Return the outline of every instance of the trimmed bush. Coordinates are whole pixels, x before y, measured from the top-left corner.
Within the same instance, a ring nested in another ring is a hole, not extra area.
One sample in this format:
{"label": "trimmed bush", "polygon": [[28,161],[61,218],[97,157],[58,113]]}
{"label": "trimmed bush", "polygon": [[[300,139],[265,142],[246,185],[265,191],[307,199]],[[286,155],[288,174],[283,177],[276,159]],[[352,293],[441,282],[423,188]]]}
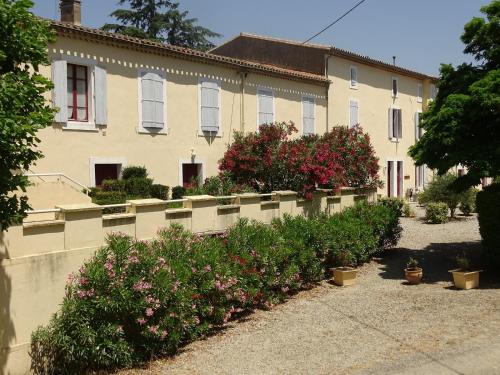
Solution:
{"label": "trimmed bush", "polygon": [[390,207],[398,212],[399,216],[403,216],[403,209],[405,204],[405,200],[403,198],[397,197],[384,197],[379,201],[384,205]]}
{"label": "trimmed bush", "polygon": [[152,198],[155,198],[163,200],[168,200],[169,187],[161,184],[152,184],[151,186],[150,193]]}
{"label": "trimmed bush", "polygon": [[121,204],[126,202],[127,197],[126,193],[118,191],[98,191],[94,193],[92,198],[92,202],[99,205]]}
{"label": "trimmed bush", "polygon": [[182,199],[182,197],[186,195],[186,189],[182,186],[176,186],[172,188],[172,199]]}
{"label": "trimmed bush", "polygon": [[109,237],[107,245],[102,248],[74,274],[70,276],[61,309],[46,327],[40,327],[33,333],[31,346],[32,370],[39,374],[79,374],[102,370],[110,370],[137,365],[157,356],[174,354],[180,346],[208,334],[241,313],[258,307],[267,309],[286,299],[289,295],[323,278],[327,267],[338,264],[339,253],[345,253],[357,263],[365,261],[385,246],[395,241],[400,230],[398,214],[392,207],[363,203],[330,217],[324,215],[310,219],[287,216],[268,225],[242,219],[220,237],[201,237],[188,232],[176,225],[160,231],[155,241],[135,241],[123,235],[115,234]]}
{"label": "trimmed bush", "polygon": [[478,190],[474,188],[470,188],[462,194],[459,205],[459,208],[463,215],[468,216],[473,212],[476,210],[476,198],[478,191]]}
{"label": "trimmed bush", "polygon": [[122,178],[123,180],[127,180],[133,178],[146,178],[148,177],[148,173],[146,167],[142,166],[128,166],[123,169],[122,174]]}
{"label": "trimmed bush", "polygon": [[427,223],[434,224],[440,224],[448,222],[448,205],[443,202],[432,202],[426,205],[426,219]]}
{"label": "trimmed bush", "polygon": [[153,180],[148,178],[136,177],[132,177],[125,180],[125,190],[128,196],[132,198],[149,198],[151,195],[151,188],[153,184]]}
{"label": "trimmed bush", "polygon": [[485,257],[492,266],[500,266],[500,183],[494,183],[478,193],[476,203],[480,230]]}
{"label": "trimmed bush", "polygon": [[125,182],[126,181],[122,180],[107,179],[102,182],[101,190],[105,191],[110,191],[125,192]]}

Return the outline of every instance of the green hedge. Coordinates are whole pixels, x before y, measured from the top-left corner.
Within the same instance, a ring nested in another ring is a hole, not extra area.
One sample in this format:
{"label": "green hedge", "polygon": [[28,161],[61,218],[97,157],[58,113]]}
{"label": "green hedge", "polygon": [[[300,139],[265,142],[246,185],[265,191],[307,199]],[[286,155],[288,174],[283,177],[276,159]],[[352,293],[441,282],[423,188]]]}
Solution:
{"label": "green hedge", "polygon": [[164,185],[158,184],[152,184],[151,187],[150,193],[152,198],[155,198],[163,200],[168,200],[169,191],[169,187]]}
{"label": "green hedge", "polygon": [[493,266],[500,266],[500,183],[495,183],[477,194],[476,203],[476,207],[478,214],[478,218],[483,248],[488,262]]}
{"label": "green hedge", "polygon": [[135,241],[128,237],[116,234],[110,237],[106,246],[102,248],[70,278],[62,307],[46,327],[41,327],[32,334],[31,352],[33,372],[40,374],[76,374],[101,370],[109,370],[141,364],[154,356],[174,354],[180,346],[211,333],[234,317],[257,308],[267,309],[288,298],[290,294],[324,278],[341,251],[347,251],[356,263],[363,263],[384,247],[396,244],[400,233],[398,212],[389,206],[362,203],[333,216],[321,216],[310,219],[287,216],[268,225],[242,219],[220,237],[200,237],[175,226],[160,231],[157,239],[149,242]]}
{"label": "green hedge", "polygon": [[448,215],[449,207],[446,203],[442,202],[432,202],[427,204],[426,209],[426,219],[427,223],[434,224],[440,224],[448,222]]}
{"label": "green hedge", "polygon": [[146,167],[142,166],[128,166],[123,169],[122,174],[122,178],[123,180],[127,180],[131,178],[146,178],[148,177],[148,173]]}

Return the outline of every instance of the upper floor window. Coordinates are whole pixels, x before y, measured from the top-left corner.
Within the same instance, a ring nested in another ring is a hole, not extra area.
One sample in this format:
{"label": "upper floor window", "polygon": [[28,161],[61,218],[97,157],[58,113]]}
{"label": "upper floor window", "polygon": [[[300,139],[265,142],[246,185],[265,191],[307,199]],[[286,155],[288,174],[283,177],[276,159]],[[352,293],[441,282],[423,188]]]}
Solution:
{"label": "upper floor window", "polygon": [[67,101],[68,111],[68,120],[73,121],[88,121],[89,116],[88,77],[88,68],[84,66],[72,64],[67,64],[67,83],[68,97]]}
{"label": "upper floor window", "polygon": [[430,99],[435,100],[437,93],[437,89],[435,84],[431,84],[430,87]]}
{"label": "upper floor window", "polygon": [[258,126],[265,124],[272,124],[274,121],[274,95],[272,90],[264,89],[258,89],[257,95],[258,113]]}
{"label": "upper floor window", "polygon": [[54,115],[54,121],[63,124],[66,129],[91,130],[95,129],[95,125],[107,125],[107,73],[104,67],[96,65],[93,60],[88,60],[70,57],[69,61],[63,60],[54,60],[52,63],[52,79],[54,86],[52,98],[54,107],[58,108],[58,112]]}
{"label": "upper floor window", "polygon": [[218,133],[220,128],[220,86],[218,82],[209,80],[204,80],[200,82],[200,128],[202,132]]}
{"label": "upper floor window", "polygon": [[165,94],[164,79],[160,73],[148,71],[142,71],[140,74],[140,94],[139,99],[140,103],[139,107],[140,115],[140,125],[139,129],[150,132],[162,130],[165,126],[164,116],[165,108]]}
{"label": "upper floor window", "polygon": [[401,109],[395,107],[391,107],[389,110],[389,138],[392,139],[396,140],[398,139],[402,139],[402,113]]}
{"label": "upper floor window", "polygon": [[398,79],[396,77],[392,77],[392,95],[393,97],[397,97],[398,95]]}
{"label": "upper floor window", "polygon": [[422,102],[423,94],[423,85],[420,83],[418,83],[417,86],[417,102],[421,103]]}
{"label": "upper floor window", "polygon": [[314,134],[315,122],[315,99],[312,97],[303,96],[302,101],[302,114],[303,134]]}
{"label": "upper floor window", "polygon": [[353,66],[351,66],[350,69],[350,88],[354,88],[352,89],[358,88],[358,76],[357,67]]}
{"label": "upper floor window", "polygon": [[417,141],[421,138],[423,134],[423,130],[420,125],[421,123],[421,114],[420,112],[416,112],[415,115],[415,138]]}
{"label": "upper floor window", "polygon": [[359,110],[358,101],[353,99],[352,98],[349,102],[349,125],[351,128],[354,127],[359,124]]}

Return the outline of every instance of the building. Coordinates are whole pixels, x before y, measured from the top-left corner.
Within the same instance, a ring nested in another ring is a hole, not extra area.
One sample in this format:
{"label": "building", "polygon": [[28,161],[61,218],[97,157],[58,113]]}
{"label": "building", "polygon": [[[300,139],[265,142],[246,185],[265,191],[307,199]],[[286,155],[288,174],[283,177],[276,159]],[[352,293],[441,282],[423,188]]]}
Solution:
{"label": "building", "polygon": [[381,176],[385,186],[379,193],[390,196],[404,196],[409,194],[409,189],[415,190],[422,189],[429,176],[426,167],[416,167],[407,153],[408,149],[422,135],[422,130],[419,126],[420,114],[426,109],[428,101],[434,99],[436,78],[376,60],[334,47],[314,44],[309,44],[242,33],[235,38],[212,50],[212,54],[238,58],[310,74],[323,75],[330,81],[328,92],[327,122],[329,126],[342,125],[354,126],[358,124],[369,133],[377,155],[380,160]]}

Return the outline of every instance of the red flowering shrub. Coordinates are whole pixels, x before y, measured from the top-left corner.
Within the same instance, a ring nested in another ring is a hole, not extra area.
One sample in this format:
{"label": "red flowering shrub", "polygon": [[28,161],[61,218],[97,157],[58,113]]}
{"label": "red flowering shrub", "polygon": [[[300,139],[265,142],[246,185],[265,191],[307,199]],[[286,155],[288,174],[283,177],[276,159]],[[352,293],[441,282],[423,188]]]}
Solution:
{"label": "red flowering shrub", "polygon": [[303,136],[292,141],[288,138],[297,131],[293,123],[276,123],[271,125],[261,125],[259,132],[247,134],[236,133],[235,140],[229,147],[219,165],[220,171],[229,175],[236,183],[250,186],[263,193],[279,190],[295,190],[308,199],[312,198],[312,192],[318,187],[327,187],[335,189],[342,186],[363,187],[377,187],[381,185],[378,173],[378,162],[368,135],[363,133],[361,128],[334,127],[330,132],[320,136]]}

